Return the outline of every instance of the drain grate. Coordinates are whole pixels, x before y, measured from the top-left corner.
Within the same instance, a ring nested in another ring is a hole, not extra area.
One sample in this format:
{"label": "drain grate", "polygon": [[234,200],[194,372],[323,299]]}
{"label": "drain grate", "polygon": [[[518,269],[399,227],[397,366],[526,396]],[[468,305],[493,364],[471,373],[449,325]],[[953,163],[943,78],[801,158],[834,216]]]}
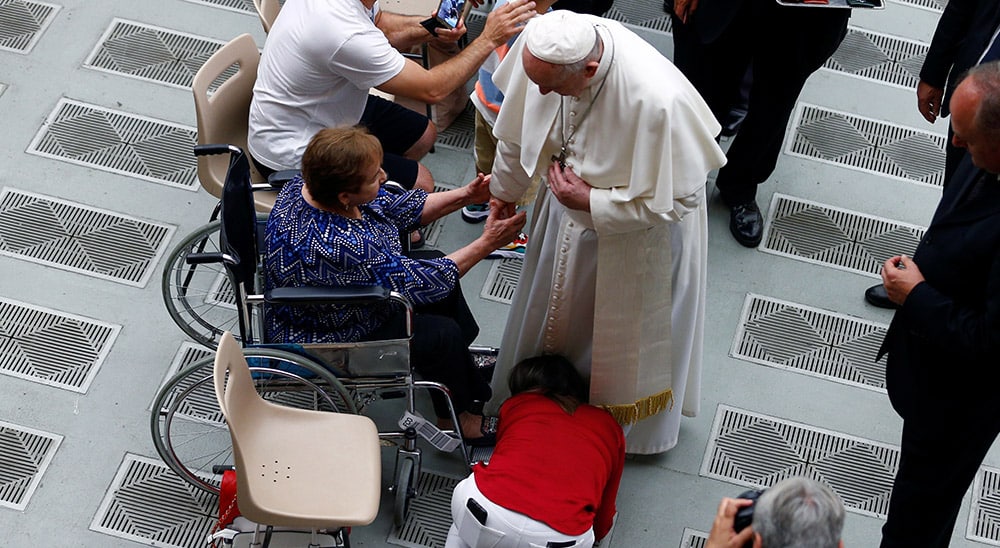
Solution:
{"label": "drain grate", "polygon": [[929,46],[924,43],[854,27],[850,27],[848,33],[839,47],[823,67],[859,77],[911,90],[915,88],[919,81],[919,73]]}
{"label": "drain grate", "polygon": [[[435,220],[430,224],[422,228],[422,232],[427,246],[432,247],[436,246],[439,238],[441,236],[447,216]],[[455,187],[448,185],[438,184],[434,186],[434,192],[441,192],[455,189]]]}
{"label": "drain grate", "polygon": [[191,87],[193,77],[208,58],[226,42],[220,41],[131,21],[115,18],[91,54],[83,63],[84,67],[117,74],[152,82],[187,89]]}
{"label": "drain grate", "polygon": [[896,447],[719,404],[700,475],[755,488],[766,488],[785,478],[802,475],[824,482],[840,496],[849,511],[885,519],[893,480],[898,465],[899,451]]}
{"label": "drain grate", "polygon": [[475,129],[475,106],[470,102],[466,106],[463,112],[443,131],[438,136],[436,145],[455,149],[466,150],[470,150],[474,147]]}
{"label": "drain grate", "polygon": [[94,531],[137,542],[161,547],[198,548],[205,546],[205,538],[214,524],[218,507],[218,498],[188,484],[159,461],[127,453],[89,528]]}
{"label": "drain grate", "polygon": [[801,103],[796,111],[793,122],[794,130],[786,145],[786,152],[792,155],[818,160],[827,163],[911,182],[940,187],[943,181],[945,136]]}
{"label": "drain grate", "polygon": [[3,472],[0,476],[0,507],[5,507],[20,511],[24,510],[63,439],[62,436],[0,421],[0,468]]}
{"label": "drain grate", "polygon": [[888,326],[858,318],[748,293],[730,356],[756,363],[793,371],[862,388],[885,392],[885,356],[876,363],[875,358]]}
{"label": "drain grate", "polygon": [[682,542],[679,548],[705,548],[708,537],[708,533],[703,532],[687,528],[685,528],[683,532]]}
{"label": "drain grate", "polygon": [[664,11],[660,2],[636,1],[624,2],[620,1],[615,3],[604,16],[628,25],[669,35],[671,31],[671,17]]}
{"label": "drain grate", "polygon": [[25,54],[30,53],[45,30],[53,20],[60,7],[57,5],[31,1],[19,0],[0,0],[0,49]]}
{"label": "drain grate", "polygon": [[120,326],[28,304],[0,297],[0,370],[3,374],[85,394],[121,330]]}
{"label": "drain grate", "polygon": [[886,259],[898,254],[912,254],[926,229],[919,227],[775,193],[770,206],[761,251],[874,277],[878,277],[882,265]]}
{"label": "drain grate", "polygon": [[993,545],[1000,546],[1000,469],[983,466],[978,472],[973,486],[972,500],[966,534],[968,539]]}
{"label": "drain grate", "polygon": [[196,144],[196,129],[137,115],[108,109],[62,98],[27,148],[28,153],[193,191],[198,189],[196,158],[190,153]]}
{"label": "drain grate", "polygon": [[480,297],[484,299],[510,305],[517,286],[524,259],[504,258],[494,262],[489,272]]}
{"label": "drain grate", "polygon": [[205,5],[213,7],[220,8],[243,13],[247,13],[256,15],[256,9],[252,0],[187,0],[188,2]]}
{"label": "drain grate", "polygon": [[948,0],[889,0],[895,3],[917,7],[940,13],[947,4]]}
{"label": "drain grate", "polygon": [[29,192],[4,188],[0,193],[0,254],[129,285],[144,287],[172,234],[176,227],[143,220],[117,213]]}
{"label": "drain grate", "polygon": [[417,495],[411,502],[405,522],[401,528],[390,533],[386,541],[392,544],[409,547],[443,547],[452,521],[451,508],[451,499],[453,490],[459,479],[423,470],[417,484]]}

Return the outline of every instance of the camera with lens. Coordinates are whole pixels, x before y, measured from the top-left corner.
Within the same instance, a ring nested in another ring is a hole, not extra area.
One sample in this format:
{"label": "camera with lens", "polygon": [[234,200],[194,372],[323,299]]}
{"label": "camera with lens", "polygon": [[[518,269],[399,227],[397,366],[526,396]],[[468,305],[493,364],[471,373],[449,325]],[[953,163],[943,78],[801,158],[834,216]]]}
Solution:
{"label": "camera with lens", "polygon": [[[751,500],[753,504],[739,508],[734,518],[733,528],[738,533],[752,524],[755,505],[758,499],[765,490],[749,490],[737,495],[736,499],[744,499]],[[752,548],[753,544],[752,539],[744,545],[744,548]]]}

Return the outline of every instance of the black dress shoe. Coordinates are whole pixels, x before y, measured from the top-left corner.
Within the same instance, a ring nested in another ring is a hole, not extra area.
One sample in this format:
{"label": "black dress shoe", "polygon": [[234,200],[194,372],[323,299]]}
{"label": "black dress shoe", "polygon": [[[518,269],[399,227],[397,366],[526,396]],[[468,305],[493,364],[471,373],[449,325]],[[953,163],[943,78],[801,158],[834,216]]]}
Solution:
{"label": "black dress shoe", "polygon": [[762,240],[763,220],[758,206],[755,201],[751,201],[731,207],[730,230],[735,239],[743,246],[753,248],[758,246]]}
{"label": "black dress shoe", "polygon": [[870,304],[879,308],[892,309],[898,309],[899,305],[891,301],[883,284],[879,284],[868,288],[865,292],[865,300]]}

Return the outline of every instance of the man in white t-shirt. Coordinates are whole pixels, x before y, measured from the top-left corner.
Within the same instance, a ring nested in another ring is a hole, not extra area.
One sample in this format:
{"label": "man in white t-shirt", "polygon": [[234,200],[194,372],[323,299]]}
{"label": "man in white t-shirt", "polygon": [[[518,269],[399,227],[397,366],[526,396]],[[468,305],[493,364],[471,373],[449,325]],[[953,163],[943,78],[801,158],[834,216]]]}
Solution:
{"label": "man in white t-shirt", "polygon": [[465,32],[464,25],[456,29],[438,29],[435,39],[419,23],[422,18],[406,16],[379,11],[377,0],[299,0],[285,3],[267,38],[258,71],[249,118],[248,150],[261,172],[299,168],[301,157],[310,138],[322,128],[362,123],[382,142],[386,158],[384,166],[390,178],[409,188],[433,189],[433,180],[428,170],[417,162],[433,145],[437,132],[432,122],[425,116],[370,94],[370,88],[428,103],[436,103],[469,80],[491,51],[519,31],[520,25],[535,13],[533,1],[514,0],[504,9],[491,11],[482,34],[453,58],[429,70],[403,57],[399,50],[434,39],[454,42]]}

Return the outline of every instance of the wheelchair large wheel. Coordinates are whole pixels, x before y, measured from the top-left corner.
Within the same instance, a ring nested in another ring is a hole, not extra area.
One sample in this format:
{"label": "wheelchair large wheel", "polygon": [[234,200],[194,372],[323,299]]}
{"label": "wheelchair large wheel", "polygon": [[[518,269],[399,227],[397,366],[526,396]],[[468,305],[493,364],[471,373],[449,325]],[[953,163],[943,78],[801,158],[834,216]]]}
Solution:
{"label": "wheelchair large wheel", "polygon": [[[151,433],[156,450],[167,466],[195,487],[218,495],[219,471],[234,464],[231,441],[224,417],[217,404],[213,382],[214,356],[209,356],[195,363],[173,376],[161,389],[154,400],[151,416]],[[331,372],[313,360],[287,351],[264,348],[246,348],[244,354],[251,369],[258,392],[268,401],[293,407],[355,414],[357,409],[351,394]]]}
{"label": "wheelchair large wheel", "polygon": [[185,258],[192,253],[215,253],[219,251],[220,221],[213,221],[190,234],[172,250],[164,266],[161,283],[161,291],[168,313],[181,330],[197,342],[214,350],[223,331],[231,331],[239,340],[238,317],[233,288],[229,281],[223,263],[187,264]]}

